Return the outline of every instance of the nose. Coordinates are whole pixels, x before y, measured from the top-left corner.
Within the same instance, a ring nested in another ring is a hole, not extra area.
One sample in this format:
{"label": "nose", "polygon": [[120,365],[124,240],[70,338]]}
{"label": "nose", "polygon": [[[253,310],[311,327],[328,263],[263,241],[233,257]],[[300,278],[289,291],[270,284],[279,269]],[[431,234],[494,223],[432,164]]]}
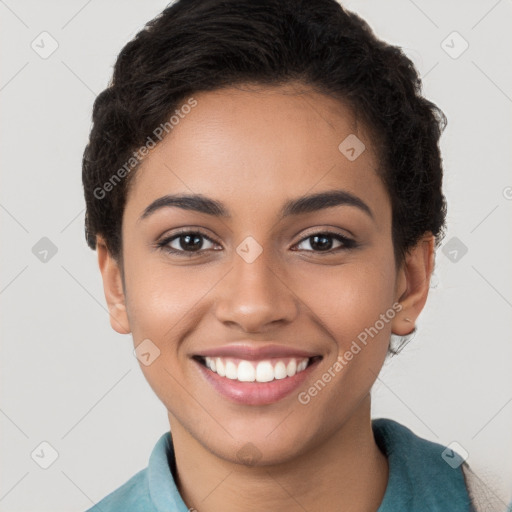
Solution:
{"label": "nose", "polygon": [[271,264],[264,251],[257,259],[249,263],[237,254],[234,255],[233,268],[222,282],[222,286],[217,290],[218,294],[215,301],[215,314],[218,320],[228,326],[235,326],[247,333],[265,332],[279,324],[288,324],[296,318],[299,310],[299,303],[286,281],[284,275],[275,264]]}

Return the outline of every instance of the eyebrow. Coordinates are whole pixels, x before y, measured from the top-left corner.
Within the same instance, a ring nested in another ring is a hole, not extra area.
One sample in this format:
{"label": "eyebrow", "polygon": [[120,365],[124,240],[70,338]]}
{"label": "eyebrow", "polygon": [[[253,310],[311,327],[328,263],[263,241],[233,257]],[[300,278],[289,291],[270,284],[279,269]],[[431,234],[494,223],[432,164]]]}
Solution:
{"label": "eyebrow", "polygon": [[[358,208],[374,220],[374,216],[368,205],[358,197],[351,193],[343,190],[333,190],[301,197],[287,201],[281,209],[280,214],[280,219],[295,215],[309,213],[337,206],[350,206]],[[166,195],[157,199],[147,206],[138,220],[143,220],[162,208],[175,207],[224,218],[232,218],[228,210],[221,202],[198,194],[189,195],[183,194]]]}

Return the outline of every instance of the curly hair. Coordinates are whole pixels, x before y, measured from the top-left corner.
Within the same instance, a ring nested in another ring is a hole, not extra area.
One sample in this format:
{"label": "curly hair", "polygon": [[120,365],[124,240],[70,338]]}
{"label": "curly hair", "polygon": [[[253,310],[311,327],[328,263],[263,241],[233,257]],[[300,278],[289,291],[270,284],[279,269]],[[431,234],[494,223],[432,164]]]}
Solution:
{"label": "curly hair", "polygon": [[[432,232],[438,245],[444,234],[446,203],[442,190],[442,162],[439,147],[439,138],[446,124],[446,118],[440,109],[421,95],[421,81],[413,64],[400,48],[379,40],[365,21],[332,0],[178,0],[149,22],[119,53],[110,85],[95,99],[91,134],[83,155],[82,176],[86,205],[85,234],[88,245],[95,249],[97,234],[103,235],[110,254],[122,262],[122,218],[128,191],[139,163],[136,151],[148,141],[155,128],[167,122],[173,111],[191,94],[244,84],[276,86],[297,82],[343,101],[363,120],[375,138],[380,166],[379,173],[391,200],[393,245],[397,263],[401,262],[408,249],[415,245],[425,233]],[[132,162],[128,170],[125,162]]]}

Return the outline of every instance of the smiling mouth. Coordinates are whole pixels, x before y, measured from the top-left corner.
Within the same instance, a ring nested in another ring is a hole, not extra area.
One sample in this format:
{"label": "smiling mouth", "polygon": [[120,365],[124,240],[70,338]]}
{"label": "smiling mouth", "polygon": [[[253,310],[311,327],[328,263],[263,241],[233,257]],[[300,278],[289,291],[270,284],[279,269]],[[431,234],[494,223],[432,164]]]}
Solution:
{"label": "smiling mouth", "polygon": [[283,380],[294,376],[302,372],[311,365],[322,358],[322,356],[304,357],[292,357],[270,358],[259,360],[247,360],[229,357],[220,357],[194,356],[193,358],[209,370],[219,376],[228,379],[240,382],[266,383],[276,380]]}

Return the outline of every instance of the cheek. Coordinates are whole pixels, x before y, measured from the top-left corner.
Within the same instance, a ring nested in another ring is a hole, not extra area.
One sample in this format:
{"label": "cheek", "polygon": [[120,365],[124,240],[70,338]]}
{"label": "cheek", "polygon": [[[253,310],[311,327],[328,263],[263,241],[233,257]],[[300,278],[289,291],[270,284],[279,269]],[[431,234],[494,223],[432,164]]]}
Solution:
{"label": "cheek", "polygon": [[126,263],[127,311],[135,343],[142,339],[152,337],[156,340],[171,340],[192,322],[202,298],[213,288],[219,279],[218,272],[195,266],[172,266],[159,261],[152,261],[151,265],[139,264],[135,254]]}
{"label": "cheek", "polygon": [[126,263],[127,311],[135,347],[144,342],[157,356],[147,366],[141,359],[140,367],[148,383],[169,411],[184,421],[188,416],[200,414],[195,408],[195,402],[190,400],[190,395],[183,391],[184,385],[189,391],[193,391],[187,386],[186,345],[182,343],[197,327],[205,315],[204,306],[208,292],[214,288],[219,279],[218,272],[211,269],[207,272],[196,267],[174,267],[164,264],[140,265],[134,257]]}
{"label": "cheek", "polygon": [[[335,267],[322,266],[312,267],[297,279],[293,288],[314,315],[314,320],[322,326],[336,344],[339,351],[345,351],[354,339],[364,338],[364,333],[378,322],[378,328],[384,338],[389,335],[391,328],[389,320],[394,311],[386,316],[386,312],[393,306],[395,281],[394,261],[384,256],[374,260],[358,261]],[[380,320],[383,313],[386,317],[383,324]]]}
{"label": "cheek", "polygon": [[336,267],[319,267],[311,270],[296,283],[301,286],[297,294],[302,297],[307,297],[307,305],[313,322],[320,326],[319,331],[325,334],[331,348],[315,379],[311,380],[296,394],[302,417],[306,416],[311,419],[301,427],[305,437],[315,437],[318,431],[333,432],[350,417],[368,395],[386,357],[391,329],[391,322],[396,313],[394,307],[394,260],[384,253],[375,258],[357,261]]}

